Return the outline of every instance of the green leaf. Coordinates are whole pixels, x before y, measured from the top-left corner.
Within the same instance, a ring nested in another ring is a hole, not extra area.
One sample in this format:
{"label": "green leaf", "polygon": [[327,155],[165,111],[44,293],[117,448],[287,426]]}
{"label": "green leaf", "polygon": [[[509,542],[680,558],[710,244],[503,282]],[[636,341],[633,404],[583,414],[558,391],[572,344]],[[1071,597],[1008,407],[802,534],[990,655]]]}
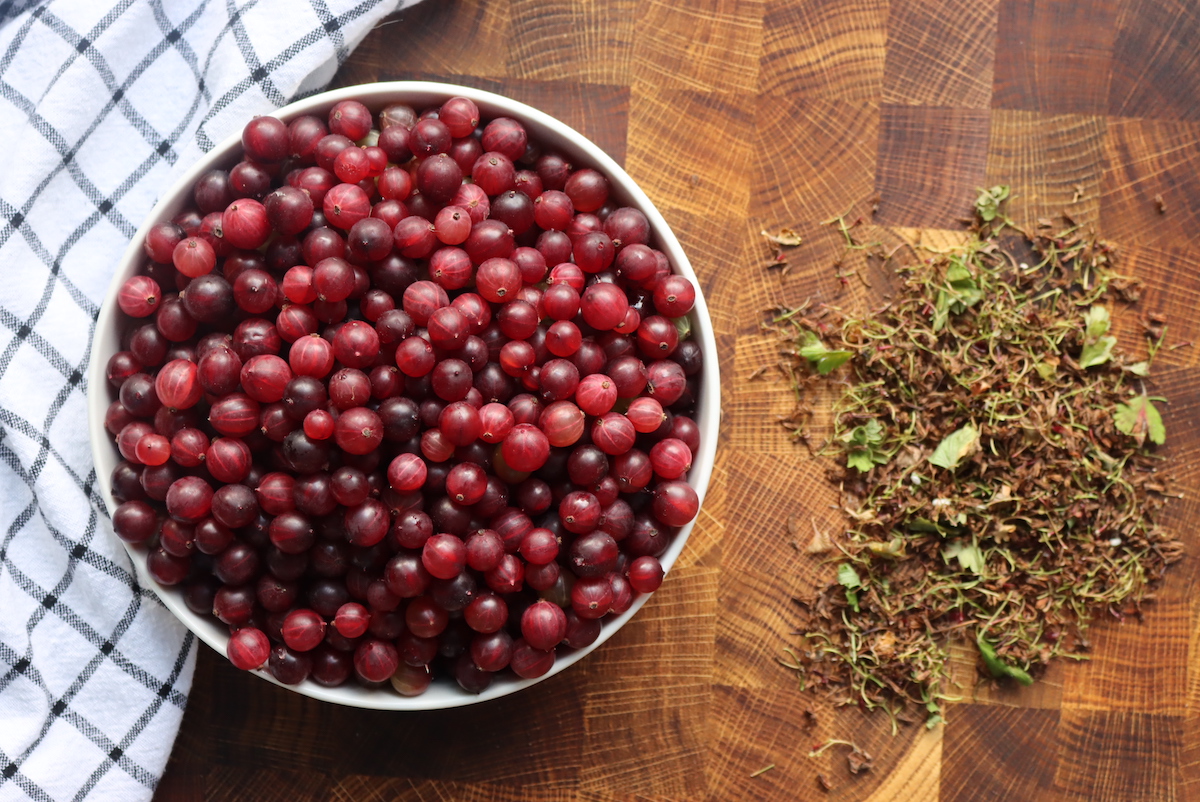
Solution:
{"label": "green leaf", "polygon": [[870,419],[865,423],[852,429],[839,437],[847,446],[847,465],[864,473],[871,470],[876,464],[886,464],[890,457],[876,449],[882,444],[884,437],[884,428],[876,419]]}
{"label": "green leaf", "polygon": [[846,589],[845,594],[848,602],[855,613],[860,612],[860,609],[858,601],[858,594],[856,590]]}
{"label": "green leaf", "polygon": [[973,273],[959,257],[953,256],[946,273],[946,277],[955,300],[950,309],[956,314],[960,314],[983,298],[982,292],[975,280]]}
{"label": "green leaf", "polygon": [[1088,341],[1096,340],[1108,333],[1111,323],[1111,319],[1109,311],[1106,307],[1098,305],[1092,305],[1085,314],[1085,335]]}
{"label": "green leaf", "polygon": [[1165,442],[1165,428],[1160,413],[1151,401],[1145,395],[1131,397],[1127,404],[1117,404],[1114,415],[1114,422],[1118,430],[1135,438],[1139,445],[1143,445],[1147,437],[1154,443],[1160,445]]}
{"label": "green leaf", "polygon": [[876,462],[869,450],[861,449],[856,449],[847,452],[847,466],[854,468],[863,473],[870,471],[875,466]]}
{"label": "green leaf", "polygon": [[865,423],[856,427],[842,437],[843,441],[853,445],[865,447],[882,443],[884,430],[882,425],[875,419],[870,419]]}
{"label": "green leaf", "polygon": [[1055,375],[1057,371],[1057,366],[1045,361],[1039,361],[1033,365],[1035,370],[1043,380],[1050,381]]}
{"label": "green leaf", "polygon": [[950,301],[949,294],[944,290],[940,290],[935,303],[934,314],[932,320],[932,327],[935,332],[941,331],[948,320],[948,314]]}
{"label": "green leaf", "polygon": [[1018,667],[1007,664],[999,658],[993,646],[980,635],[977,639],[977,644],[986,667],[995,679],[1009,677],[1026,686],[1032,685],[1034,680],[1027,672]]}
{"label": "green leaf", "polygon": [[1080,357],[1080,366],[1086,368],[1102,364],[1110,360],[1113,349],[1117,343],[1116,339],[1111,336],[1107,336],[1111,326],[1111,317],[1108,309],[1101,305],[1092,305],[1084,315],[1085,330],[1084,343]]}
{"label": "green leaf", "polygon": [[932,534],[937,534],[941,536],[945,536],[945,530],[937,524],[927,518],[916,517],[906,522],[906,528],[911,532],[916,532]]}
{"label": "green leaf", "polygon": [[846,363],[854,354],[849,351],[830,351],[816,361],[816,366],[817,370],[820,375],[826,375]]}
{"label": "green leaf", "polygon": [[998,185],[986,190],[981,190],[975,205],[980,218],[986,222],[990,222],[1000,215],[999,208],[1001,203],[1008,198],[1010,190],[1007,185]]}
{"label": "green leaf", "polygon": [[962,460],[974,454],[979,449],[980,433],[981,432],[971,422],[945,437],[928,460],[935,465],[951,470],[956,469]]}
{"label": "green leaf", "polygon": [[1149,375],[1150,365],[1148,361],[1141,361],[1128,366],[1127,365],[1127,370],[1137,376],[1144,377]]}
{"label": "green leaf", "polygon": [[966,282],[974,283],[972,274],[958,255],[949,256],[950,262],[946,272],[946,278],[953,286],[957,283]]}
{"label": "green leaf", "polygon": [[970,571],[978,575],[983,573],[983,568],[985,563],[983,554],[978,545],[959,539],[953,541],[945,546],[942,551],[942,558],[948,565],[952,559],[956,559],[963,570]]}
{"label": "green leaf", "polygon": [[947,285],[939,290],[935,303],[932,327],[935,332],[943,329],[948,321],[950,313],[961,314],[982,299],[983,295],[969,267],[957,256],[952,256],[945,277]]}
{"label": "green leaf", "polygon": [[822,357],[822,355],[829,353],[830,350],[814,333],[806,332],[803,344],[799,347],[799,353],[801,357],[814,362]]}
{"label": "green leaf", "polygon": [[857,572],[850,563],[843,563],[838,568],[838,582],[846,588],[845,593],[847,601],[855,613],[859,612],[858,596],[857,589],[861,587],[861,581]]}
{"label": "green leaf", "polygon": [[853,352],[841,350],[830,350],[815,334],[809,333],[799,351],[800,356],[810,361],[815,367],[820,375],[826,375],[842,365],[853,356]]}
{"label": "green leaf", "polygon": [[1109,361],[1113,349],[1118,342],[1113,336],[1104,336],[1093,342],[1086,343],[1083,347],[1080,359],[1080,366],[1086,368],[1102,364]]}
{"label": "green leaf", "polygon": [[[894,558],[901,557],[905,552],[905,546],[903,538],[897,534],[886,544],[873,541],[867,542],[865,545],[867,550],[871,552],[874,556],[886,558]],[[885,577],[884,582],[884,589],[887,590],[887,581]]]}

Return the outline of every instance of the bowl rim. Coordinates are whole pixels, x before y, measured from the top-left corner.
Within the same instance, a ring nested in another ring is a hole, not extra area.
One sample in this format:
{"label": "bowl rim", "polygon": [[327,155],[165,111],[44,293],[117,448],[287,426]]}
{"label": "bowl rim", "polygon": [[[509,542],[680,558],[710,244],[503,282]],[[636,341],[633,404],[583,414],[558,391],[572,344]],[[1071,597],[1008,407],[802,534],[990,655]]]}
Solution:
{"label": "bowl rim", "polygon": [[[350,86],[311,95],[275,110],[270,115],[286,121],[305,114],[321,113],[342,100],[357,100],[374,109],[390,103],[406,103],[418,107],[458,96],[472,99],[486,116],[511,116],[525,123],[534,137],[583,160],[606,175],[619,199],[638,208],[647,216],[655,243],[670,261],[673,271],[690,279],[696,287],[696,302],[689,318],[709,324],[692,326],[692,336],[698,339],[704,358],[696,422],[701,434],[701,445],[687,478],[702,503],[697,518],[680,529],[660,559],[666,572],[676,563],[700,515],[714,466],[720,420],[720,385],[716,342],[701,285],[672,229],[644,191],[615,160],[584,135],[545,112],[514,99],[488,91],[454,84],[426,81],[391,81]],[[90,444],[102,498],[110,517],[116,505],[112,496],[111,469],[117,462],[115,443],[104,428],[104,417],[111,398],[105,373],[108,358],[119,347],[117,294],[125,279],[135,274],[145,259],[141,246],[150,227],[176,214],[190,198],[191,187],[203,172],[228,161],[241,144],[240,129],[202,156],[160,195],[119,260],[96,322],[88,371],[88,411]],[[406,711],[445,709],[485,702],[515,693],[557,675],[596,650],[630,620],[654,594],[639,594],[626,612],[604,621],[599,637],[586,647],[558,654],[551,670],[536,679],[499,679],[478,695],[468,694],[455,686],[435,685],[415,698],[366,688],[350,683],[329,689],[308,678],[298,685],[283,685],[263,669],[251,672],[274,684],[320,701],[368,709]],[[181,589],[161,587],[146,571],[146,554],[121,540],[142,587],[149,588],[168,610],[190,631],[224,657],[229,636],[218,623],[195,614],[183,604]]]}

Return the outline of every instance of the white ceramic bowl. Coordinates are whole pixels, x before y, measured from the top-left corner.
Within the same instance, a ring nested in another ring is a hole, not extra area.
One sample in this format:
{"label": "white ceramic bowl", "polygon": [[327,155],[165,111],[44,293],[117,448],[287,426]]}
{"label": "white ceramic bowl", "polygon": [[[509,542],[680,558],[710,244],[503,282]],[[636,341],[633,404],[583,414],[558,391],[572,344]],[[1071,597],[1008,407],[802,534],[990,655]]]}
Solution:
{"label": "white ceramic bowl", "polygon": [[[316,95],[279,109],[274,115],[285,121],[307,113],[324,117],[333,105],[345,99],[357,99],[376,112],[390,103],[406,103],[420,110],[456,95],[475,101],[485,119],[505,115],[521,121],[535,140],[566,155],[574,164],[594,167],[609,177],[613,200],[640,209],[651,222],[652,244],[667,255],[675,272],[690,278],[698,288],[691,329],[703,350],[704,364],[697,418],[702,440],[688,479],[702,500],[710,479],[718,437],[720,390],[716,345],[698,281],[677,239],[647,196],[613,159],[575,130],[543,112],[500,95],[461,86],[427,82],[390,82],[344,88]],[[192,187],[200,174],[217,167],[228,169],[241,158],[240,131],[215,147],[164,193],[138,231],[119,264],[98,319],[89,372],[89,419],[92,450],[102,492],[111,513],[116,506],[111,497],[111,472],[121,458],[113,440],[104,427],[105,410],[116,395],[104,376],[108,359],[120,348],[121,314],[115,300],[119,287],[144,264],[142,244],[147,231],[156,223],[169,219],[191,204]],[[311,697],[343,705],[390,710],[419,710],[455,707],[493,699],[526,688],[573,665],[606,641],[642,607],[649,597],[642,594],[624,614],[605,620],[600,636],[592,645],[580,650],[560,650],[552,670],[541,678],[526,680],[500,675],[481,695],[465,693],[451,680],[437,679],[424,694],[409,699],[387,689],[368,690],[351,683],[330,689],[309,680],[287,688]],[[226,627],[214,619],[195,614],[185,605],[180,588],[160,586],[146,571],[146,550],[126,546],[142,585],[153,589],[165,605],[198,637],[224,656],[228,637]],[[660,560],[668,570],[679,556],[694,524],[689,524],[680,531]],[[263,670],[257,674],[280,685]]]}

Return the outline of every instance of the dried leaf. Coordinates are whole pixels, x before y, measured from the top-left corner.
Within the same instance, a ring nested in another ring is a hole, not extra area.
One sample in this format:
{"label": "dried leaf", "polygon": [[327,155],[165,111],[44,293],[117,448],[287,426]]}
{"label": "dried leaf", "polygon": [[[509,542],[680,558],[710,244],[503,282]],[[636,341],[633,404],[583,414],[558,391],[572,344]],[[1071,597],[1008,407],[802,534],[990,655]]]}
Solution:
{"label": "dried leaf", "polygon": [[832,542],[828,532],[817,528],[815,521],[813,523],[813,535],[806,549],[806,553],[817,555],[830,552],[833,548]]}
{"label": "dried leaf", "polygon": [[761,230],[761,235],[769,241],[775,244],[785,247],[795,247],[801,244],[802,240],[801,236],[791,229],[786,227],[780,229],[777,234],[772,234],[765,230]]}
{"label": "dried leaf", "polygon": [[[885,709],[898,725],[905,707],[937,728],[954,686],[949,645],[963,636],[985,634],[979,671],[1028,683],[1053,658],[1080,655],[1087,621],[1100,615],[1135,615],[1182,549],[1168,518],[1155,515],[1173,494],[1163,475],[1165,454],[1147,454],[1137,443],[1163,436],[1156,398],[1141,386],[1163,342],[1164,320],[1149,316],[1149,355],[1132,356],[1116,348],[1113,304],[1136,301],[1136,285],[1114,274],[1116,247],[1096,236],[1092,226],[1059,217],[1022,230],[1005,216],[1000,191],[981,193],[980,208],[964,237],[941,238],[896,259],[891,292],[879,307],[846,309],[813,302],[775,312],[775,330],[789,343],[785,367],[807,426],[832,428],[820,453],[838,456],[827,468],[848,526],[831,532],[846,556],[832,562],[829,580],[802,610],[796,633],[804,637],[803,685],[866,711]],[[843,218],[835,218],[846,243],[838,275],[847,275],[872,259],[873,245],[858,240]],[[854,353],[850,364],[825,385],[818,381],[818,362],[835,349]],[[817,407],[826,391],[835,397],[827,417]]]}
{"label": "dried leaf", "polygon": [[847,757],[848,768],[851,773],[856,775],[860,773],[870,771],[873,767],[873,757],[868,753],[858,747],[854,747]]}

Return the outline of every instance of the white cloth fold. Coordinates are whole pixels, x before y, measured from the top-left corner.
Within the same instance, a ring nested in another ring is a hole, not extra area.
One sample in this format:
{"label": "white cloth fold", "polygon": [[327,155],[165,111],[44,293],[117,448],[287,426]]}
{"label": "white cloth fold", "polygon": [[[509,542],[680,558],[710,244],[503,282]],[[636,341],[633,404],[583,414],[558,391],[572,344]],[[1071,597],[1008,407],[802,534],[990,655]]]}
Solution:
{"label": "white cloth fold", "polygon": [[325,85],[353,48],[383,16],[414,0],[18,0],[0,5],[0,258],[6,278],[0,288],[0,800],[149,800],[164,769],[190,690],[196,641],[135,579],[99,496],[88,443],[85,375],[95,318],[118,259],[159,194],[199,156],[251,119]]}

